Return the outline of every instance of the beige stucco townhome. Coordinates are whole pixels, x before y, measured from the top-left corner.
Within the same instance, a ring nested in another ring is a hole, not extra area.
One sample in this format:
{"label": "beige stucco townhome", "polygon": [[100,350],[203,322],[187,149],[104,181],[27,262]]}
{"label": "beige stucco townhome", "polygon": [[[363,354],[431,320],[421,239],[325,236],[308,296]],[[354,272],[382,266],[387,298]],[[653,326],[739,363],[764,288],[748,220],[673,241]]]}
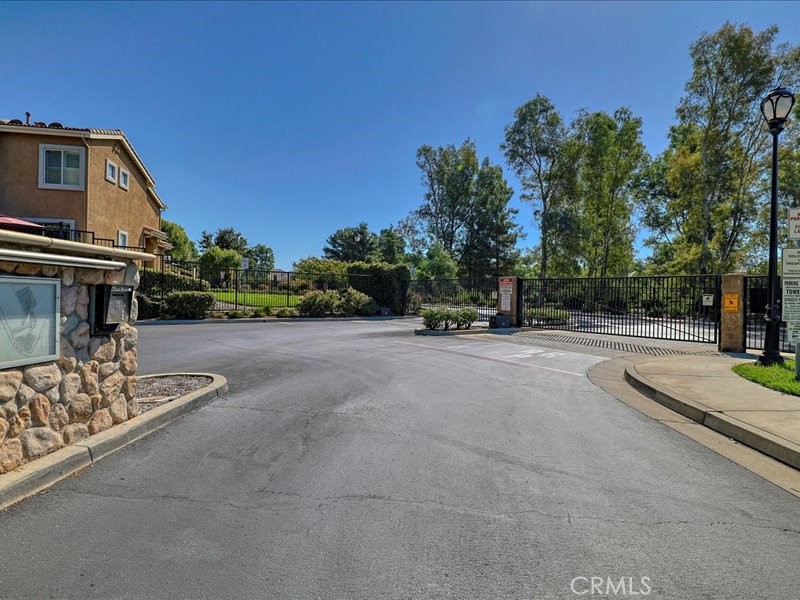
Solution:
{"label": "beige stucco townhome", "polygon": [[30,122],[29,114],[25,121],[18,119],[0,119],[0,214],[19,218],[44,225],[50,230],[60,230],[57,235],[77,241],[124,247],[138,247],[149,253],[162,254],[170,248],[166,236],[160,229],[161,213],[166,207],[156,192],[153,178],[123,132],[115,130],[66,127],[59,123]]}

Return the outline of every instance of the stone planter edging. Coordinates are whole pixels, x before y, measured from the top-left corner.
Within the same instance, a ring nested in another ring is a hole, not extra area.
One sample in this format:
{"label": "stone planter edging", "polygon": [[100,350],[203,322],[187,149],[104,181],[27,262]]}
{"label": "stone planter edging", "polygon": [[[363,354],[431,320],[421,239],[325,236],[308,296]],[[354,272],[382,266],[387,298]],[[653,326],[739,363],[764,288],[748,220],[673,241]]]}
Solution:
{"label": "stone planter edging", "polygon": [[187,375],[198,375],[212,378],[212,382],[207,386],[173,400],[77,443],[67,446],[37,460],[27,463],[15,470],[0,476],[0,511],[30,496],[40,492],[119,449],[157,430],[183,415],[199,408],[227,392],[227,380],[224,376],[207,373],[179,373]]}

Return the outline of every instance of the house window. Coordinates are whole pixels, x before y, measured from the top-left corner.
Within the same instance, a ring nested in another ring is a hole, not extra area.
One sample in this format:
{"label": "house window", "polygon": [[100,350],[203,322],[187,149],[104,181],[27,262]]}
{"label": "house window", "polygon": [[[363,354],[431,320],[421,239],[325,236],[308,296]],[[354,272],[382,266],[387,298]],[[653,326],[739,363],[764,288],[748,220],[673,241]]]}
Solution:
{"label": "house window", "polygon": [[85,154],[85,148],[77,146],[68,146],[40,144],[39,184],[39,188],[48,189],[84,190]]}
{"label": "house window", "polygon": [[119,174],[119,186],[123,189],[128,191],[129,185],[129,174],[127,170],[121,168]]}
{"label": "house window", "polygon": [[106,159],[105,177],[107,181],[116,184],[117,180],[118,167],[115,163],[110,160]]}
{"label": "house window", "polygon": [[125,231],[119,230],[118,233],[117,246],[122,247],[128,247],[128,233]]}

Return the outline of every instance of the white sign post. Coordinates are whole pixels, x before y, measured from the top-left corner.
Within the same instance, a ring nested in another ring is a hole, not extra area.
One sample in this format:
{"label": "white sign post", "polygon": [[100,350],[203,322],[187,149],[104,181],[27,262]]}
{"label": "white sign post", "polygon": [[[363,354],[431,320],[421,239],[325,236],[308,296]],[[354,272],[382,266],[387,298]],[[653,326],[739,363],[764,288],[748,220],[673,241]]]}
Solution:
{"label": "white sign post", "polygon": [[[796,379],[800,380],[800,339],[800,249],[792,248],[784,248],[782,254],[782,319],[786,324],[787,335],[789,339],[795,346],[795,371]],[[791,212],[790,213],[790,232],[792,227]]]}

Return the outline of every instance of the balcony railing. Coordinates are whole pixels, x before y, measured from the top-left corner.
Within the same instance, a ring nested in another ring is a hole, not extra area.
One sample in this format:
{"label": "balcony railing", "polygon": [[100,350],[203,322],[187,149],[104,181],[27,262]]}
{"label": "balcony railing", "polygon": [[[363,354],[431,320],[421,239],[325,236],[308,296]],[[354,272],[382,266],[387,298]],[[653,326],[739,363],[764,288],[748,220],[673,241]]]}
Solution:
{"label": "balcony railing", "polygon": [[82,230],[51,227],[33,227],[22,225],[0,223],[0,229],[53,238],[68,241],[78,242],[112,248],[117,248],[145,252],[145,248],[140,246],[118,245],[115,240],[108,238],[103,238],[97,237],[93,231]]}

